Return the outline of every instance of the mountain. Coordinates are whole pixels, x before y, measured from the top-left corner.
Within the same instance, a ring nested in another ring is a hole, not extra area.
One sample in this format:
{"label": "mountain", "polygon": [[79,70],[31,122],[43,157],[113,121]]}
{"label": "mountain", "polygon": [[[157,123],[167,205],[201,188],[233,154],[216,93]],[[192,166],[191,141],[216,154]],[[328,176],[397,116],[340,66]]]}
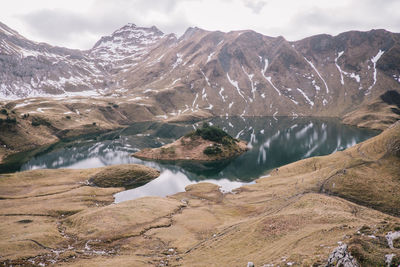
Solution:
{"label": "mountain", "polygon": [[93,48],[87,51],[83,51],[51,46],[47,44],[30,41],[0,22],[0,98],[13,99],[43,96],[47,97],[65,95],[69,96],[73,95],[90,96],[103,95],[110,88],[119,87],[113,84],[113,75],[119,70],[123,70],[137,63],[164,34],[155,27],[149,29],[137,27],[133,24],[129,24],[116,31],[110,36],[102,37]]}
{"label": "mountain", "polygon": [[28,40],[4,24],[0,24],[0,98],[10,99],[43,96],[72,95],[97,96],[111,96],[142,105],[157,107],[159,115],[168,118],[199,112],[211,115],[242,115],[302,116],[306,115],[337,116],[354,110],[357,106],[376,98],[389,90],[400,91],[400,34],[381,30],[373,30],[366,32],[352,31],[333,36],[323,34],[291,42],[282,37],[268,37],[250,30],[229,32],[209,31],[190,27],[179,39],[173,34],[165,34],[155,27],[143,28],[129,23],[108,36],[102,37],[90,50],[82,51],[56,47]]}
{"label": "mountain", "polygon": [[54,47],[43,43],[38,43],[28,40],[16,32],[5,25],[0,23],[0,97],[8,99],[42,96],[48,96],[64,94],[68,92],[82,92],[87,91],[91,94],[95,93],[95,89],[103,83],[102,79],[95,79],[103,76],[103,70],[90,59],[85,52],[58,47]]}

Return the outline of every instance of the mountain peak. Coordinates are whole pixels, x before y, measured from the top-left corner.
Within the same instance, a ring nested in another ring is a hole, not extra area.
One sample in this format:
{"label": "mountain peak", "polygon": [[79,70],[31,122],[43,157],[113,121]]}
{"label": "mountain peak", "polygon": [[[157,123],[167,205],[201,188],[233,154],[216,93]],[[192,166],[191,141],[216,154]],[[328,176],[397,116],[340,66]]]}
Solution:
{"label": "mountain peak", "polygon": [[195,34],[199,32],[203,32],[206,31],[202,29],[197,27],[189,27],[185,32],[179,39],[181,40],[185,40],[190,38],[191,37]]}
{"label": "mountain peak", "polygon": [[134,32],[139,33],[144,33],[146,32],[150,34],[160,35],[164,35],[164,33],[155,26],[154,25],[150,27],[140,27],[133,23],[129,23],[125,25],[117,30],[113,32],[111,36],[127,34]]}
{"label": "mountain peak", "polygon": [[137,26],[137,25],[133,23],[129,23],[124,26],[125,27],[129,27],[136,28]]}
{"label": "mountain peak", "polygon": [[137,58],[146,53],[148,48],[153,45],[164,36],[164,33],[154,26],[149,28],[145,27],[139,27],[133,23],[128,23],[114,32],[110,35],[101,37],[101,39],[95,44],[90,53],[106,61],[123,60],[128,57],[133,58]]}
{"label": "mountain peak", "polygon": [[[4,67],[0,68],[0,98],[55,95],[89,91],[99,93],[115,92],[119,95],[137,95],[140,99],[169,97],[168,101],[160,101],[173,104],[164,106],[166,114],[175,113],[180,110],[202,111],[217,115],[289,115],[304,116],[318,112],[329,116],[353,107],[352,100],[357,99],[358,103],[383,93],[386,88],[400,89],[399,57],[399,44],[400,34],[379,30],[364,32],[352,31],[334,36],[318,35],[290,43],[283,37],[268,37],[250,30],[225,32],[205,30],[191,26],[178,40],[173,33],[165,35],[155,26],[143,27],[130,23],[122,26],[111,34],[104,36],[88,51],[71,50],[32,42],[0,22],[0,53],[7,56],[1,61]],[[336,103],[343,104],[338,110]]]}

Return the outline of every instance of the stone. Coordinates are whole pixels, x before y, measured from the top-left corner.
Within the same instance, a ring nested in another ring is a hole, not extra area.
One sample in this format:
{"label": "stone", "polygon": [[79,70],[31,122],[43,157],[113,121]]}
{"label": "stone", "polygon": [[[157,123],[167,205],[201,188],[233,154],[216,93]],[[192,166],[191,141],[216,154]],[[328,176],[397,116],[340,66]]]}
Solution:
{"label": "stone", "polygon": [[339,246],[335,248],[331,254],[329,255],[328,262],[326,266],[327,267],[340,267],[338,266],[345,267],[359,267],[359,265],[347,249],[347,245],[345,244],[339,244]]}

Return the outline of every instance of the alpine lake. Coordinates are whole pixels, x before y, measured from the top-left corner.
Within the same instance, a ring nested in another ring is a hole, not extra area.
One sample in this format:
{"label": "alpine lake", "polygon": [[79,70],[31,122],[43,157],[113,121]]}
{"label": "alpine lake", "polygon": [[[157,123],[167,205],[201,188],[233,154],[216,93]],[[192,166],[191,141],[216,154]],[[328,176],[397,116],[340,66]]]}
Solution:
{"label": "alpine lake", "polygon": [[233,159],[217,162],[205,162],[177,161],[173,162],[151,161],[144,161],[131,156],[135,152],[145,148],[159,147],[165,144],[170,143],[201,126],[203,122],[193,123],[177,123],[145,122],[135,123],[124,129],[103,134],[86,136],[67,142],[62,142],[18,165],[19,171],[43,168],[94,168],[108,165],[133,163],[141,164],[158,169],[161,173],[158,178],[140,187],[126,190],[114,195],[116,203],[146,196],[165,196],[184,191],[187,185],[200,182],[210,182],[219,185],[222,192],[229,192],[245,184],[254,183],[254,180],[267,175],[272,170],[293,162],[310,157],[326,155],[347,148],[374,136],[380,132],[341,124],[338,119],[331,119],[276,117],[217,117],[206,121],[211,125],[218,126],[234,137],[247,141],[249,150],[243,154]]}

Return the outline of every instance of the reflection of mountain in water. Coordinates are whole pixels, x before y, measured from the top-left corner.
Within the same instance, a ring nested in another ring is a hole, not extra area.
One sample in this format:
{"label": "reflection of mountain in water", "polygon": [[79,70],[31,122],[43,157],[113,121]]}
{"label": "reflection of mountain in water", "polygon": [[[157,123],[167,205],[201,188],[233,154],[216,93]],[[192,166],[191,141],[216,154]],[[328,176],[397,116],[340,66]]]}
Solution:
{"label": "reflection of mountain in water", "polygon": [[142,163],[142,161],[131,157],[129,155],[146,147],[158,147],[175,140],[180,134],[184,134],[188,132],[192,129],[192,125],[177,125],[165,124],[154,122],[141,122],[119,131],[115,131],[98,136],[95,140],[91,139],[87,140],[82,139],[64,147],[50,152],[32,159],[21,167],[22,170],[41,168],[90,168],[115,164]]}
{"label": "reflection of mountain in water", "polygon": [[306,118],[296,118],[250,117],[252,118],[230,117],[228,118],[216,118],[209,120],[211,124],[219,126],[235,137],[248,141],[250,150],[244,154],[230,161],[206,163],[183,162],[169,163],[143,161],[129,156],[130,154],[146,147],[158,147],[171,142],[197,127],[201,126],[201,122],[194,125],[180,124],[167,124],[155,122],[137,123],[125,129],[100,136],[94,140],[81,140],[62,148],[37,157],[22,166],[22,170],[38,168],[89,168],[114,164],[133,163],[138,163],[164,170],[183,173],[192,181],[227,178],[233,180],[251,181],[264,174],[269,170],[307,157],[330,154],[335,151],[344,149],[373,136],[377,132],[343,125],[334,119],[322,120]]}

